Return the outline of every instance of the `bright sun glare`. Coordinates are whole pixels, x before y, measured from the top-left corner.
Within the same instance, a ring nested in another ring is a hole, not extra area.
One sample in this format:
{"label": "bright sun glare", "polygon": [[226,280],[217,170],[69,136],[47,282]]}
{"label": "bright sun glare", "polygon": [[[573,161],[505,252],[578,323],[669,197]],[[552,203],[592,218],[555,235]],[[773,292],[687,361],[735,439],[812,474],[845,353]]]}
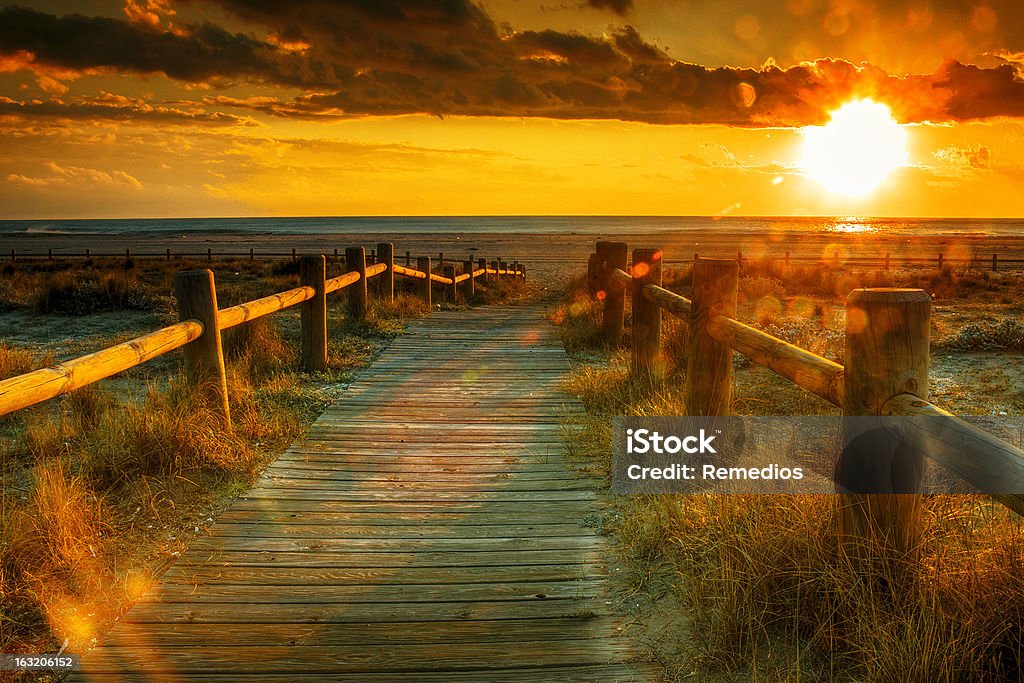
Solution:
{"label": "bright sun glare", "polygon": [[907,133],[893,118],[889,107],[869,99],[860,99],[847,103],[831,113],[831,120],[824,126],[811,126],[803,128],[804,146],[800,167],[831,192],[851,196],[863,196],[874,190],[895,170],[905,165],[908,157],[906,147]]}

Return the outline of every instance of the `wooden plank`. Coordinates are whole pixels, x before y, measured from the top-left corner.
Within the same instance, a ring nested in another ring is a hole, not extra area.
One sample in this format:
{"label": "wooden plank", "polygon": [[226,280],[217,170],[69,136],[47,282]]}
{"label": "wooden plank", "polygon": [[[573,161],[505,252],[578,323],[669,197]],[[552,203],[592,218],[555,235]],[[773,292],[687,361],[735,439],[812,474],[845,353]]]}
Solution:
{"label": "wooden plank", "polygon": [[628,646],[623,640],[585,640],[523,641],[514,649],[503,643],[449,643],[445,645],[363,645],[322,647],[318,645],[273,645],[189,648],[171,651],[142,647],[104,647],[98,654],[95,672],[111,671],[115,672],[148,664],[154,658],[165,658],[178,674],[202,674],[208,671],[248,673],[256,661],[261,672],[286,673],[290,671],[317,672],[366,672],[381,671],[414,673],[429,670],[449,671],[462,669],[505,668],[523,663],[524,655],[533,666],[558,666],[588,664],[604,664],[614,659],[629,656]]}
{"label": "wooden plank", "polygon": [[548,537],[561,537],[577,535],[592,535],[592,531],[583,528],[578,524],[573,524],[473,525],[455,525],[399,524],[368,526],[342,525],[331,523],[309,524],[305,522],[290,524],[276,521],[259,523],[226,521],[222,518],[216,523],[215,534],[217,538],[234,537],[249,537],[270,538],[274,537],[317,538],[428,538],[435,539],[455,537],[465,538],[529,536],[533,538]]}
{"label": "wooden plank", "polygon": [[434,568],[461,569],[469,567],[532,566],[559,564],[582,566],[602,562],[604,556],[597,550],[583,550],[575,549],[456,552],[433,551],[427,552],[339,552],[303,551],[285,552],[203,549],[195,548],[186,553],[176,565],[184,566],[306,567],[369,568]]}
{"label": "wooden plank", "polygon": [[165,584],[139,601],[139,605],[150,603],[240,603],[246,605],[256,602],[263,604],[368,604],[437,602],[522,601],[531,602],[586,599],[598,597],[602,581],[574,579],[560,582],[520,582],[500,584],[491,583],[427,585],[423,584],[376,585],[371,588],[361,585],[297,585],[229,584],[218,581],[201,586],[176,584]]}
{"label": "wooden plank", "polygon": [[351,538],[319,538],[315,539],[210,537],[201,538],[195,541],[192,547],[195,551],[224,550],[272,552],[302,552],[306,551],[323,553],[372,552],[479,552],[541,550],[571,550],[596,548],[601,540],[586,536],[548,537],[530,537],[487,538],[401,539]]}
{"label": "wooden plank", "polygon": [[557,641],[599,637],[608,629],[617,629],[623,625],[621,621],[608,618],[585,619],[553,618],[537,619],[444,622],[444,629],[425,629],[421,622],[401,622],[362,624],[327,623],[323,624],[260,624],[258,629],[248,625],[222,624],[212,634],[210,629],[185,623],[151,624],[127,624],[119,629],[117,641],[109,644],[117,646],[139,643],[176,648],[210,645],[259,645],[269,643],[293,645],[314,644],[326,646],[361,644],[370,645],[442,645],[454,643],[478,643],[538,640]]}
{"label": "wooden plank", "polygon": [[[464,514],[484,513],[514,515],[524,507],[517,501],[493,501],[481,504],[473,499],[440,503],[402,500],[383,502],[283,500],[271,497],[262,499],[242,498],[233,503],[231,509],[242,511],[248,510],[277,515],[314,512],[325,514],[366,512],[370,513],[399,515],[429,512],[442,512]],[[575,514],[580,516],[603,509],[597,499],[590,501],[554,501],[544,503],[543,508],[550,511],[553,517]]]}
{"label": "wooden plank", "polygon": [[291,586],[313,586],[345,584],[363,586],[441,584],[457,583],[522,582],[528,585],[535,582],[582,579],[605,576],[605,568],[600,565],[553,564],[528,566],[462,567],[456,573],[447,568],[404,568],[400,573],[391,568],[351,568],[323,567],[299,568],[218,566],[206,565],[199,567],[176,565],[167,571],[160,579],[165,584],[200,585],[213,582],[232,584]]}
{"label": "wooden plank", "polygon": [[[656,679],[653,666],[642,663],[611,664],[550,667],[519,666],[508,669],[469,670],[434,672],[415,672],[416,683],[536,683],[540,681],[585,681],[589,683],[631,683]],[[288,673],[260,673],[260,680],[271,681],[331,681],[335,683],[409,683],[410,673],[377,672],[343,673],[301,673],[293,671]],[[137,681],[138,673],[129,669],[127,674],[123,671],[109,671],[102,674],[102,681]],[[214,683],[218,681],[238,681],[238,674],[226,674],[206,673],[201,679]],[[180,681],[180,677],[164,674],[152,674],[147,670],[147,681]],[[90,680],[74,678],[68,680]]]}
{"label": "wooden plank", "polygon": [[365,603],[326,603],[310,604],[294,603],[268,604],[260,602],[251,604],[225,603],[169,603],[139,602],[122,618],[125,623],[257,624],[270,623],[346,623],[353,624],[419,621],[429,623],[465,620],[483,620],[567,618],[584,618],[608,616],[609,612],[603,600],[587,599],[578,600],[499,601],[380,603],[368,609]]}

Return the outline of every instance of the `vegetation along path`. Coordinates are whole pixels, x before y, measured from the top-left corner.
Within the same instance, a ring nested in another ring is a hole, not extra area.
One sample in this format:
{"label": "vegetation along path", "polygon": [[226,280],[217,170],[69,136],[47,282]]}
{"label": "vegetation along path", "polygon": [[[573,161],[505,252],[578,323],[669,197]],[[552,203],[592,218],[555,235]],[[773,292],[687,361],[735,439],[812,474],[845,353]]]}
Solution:
{"label": "vegetation along path", "polygon": [[560,413],[580,408],[556,386],[569,365],[563,348],[538,306],[495,307],[431,314],[393,342],[376,362],[263,476],[164,576],[160,585],[133,607],[100,646],[84,657],[84,677],[106,680],[115,673],[132,680],[250,678],[263,675],[270,679],[323,678],[348,681],[646,681],[644,666],[628,663],[632,653],[604,596],[605,542],[584,521],[601,507],[600,481],[568,468],[562,450]]}

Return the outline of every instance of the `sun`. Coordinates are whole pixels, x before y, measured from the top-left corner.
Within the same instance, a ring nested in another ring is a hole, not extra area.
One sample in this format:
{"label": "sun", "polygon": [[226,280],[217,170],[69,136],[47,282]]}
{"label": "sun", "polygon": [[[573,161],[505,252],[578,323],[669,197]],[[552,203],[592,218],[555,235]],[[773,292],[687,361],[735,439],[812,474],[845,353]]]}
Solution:
{"label": "sun", "polygon": [[831,120],[824,126],[809,126],[802,129],[804,141],[803,155],[799,163],[801,169],[831,192],[853,197],[864,196],[878,188],[891,173],[907,163],[907,133],[894,119],[888,106],[866,98],[848,102],[830,114]]}

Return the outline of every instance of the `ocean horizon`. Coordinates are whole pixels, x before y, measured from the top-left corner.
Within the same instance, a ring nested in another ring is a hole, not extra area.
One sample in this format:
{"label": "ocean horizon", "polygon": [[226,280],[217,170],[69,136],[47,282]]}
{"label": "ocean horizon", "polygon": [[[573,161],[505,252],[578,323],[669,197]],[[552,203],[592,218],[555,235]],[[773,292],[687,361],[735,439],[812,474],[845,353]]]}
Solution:
{"label": "ocean horizon", "polygon": [[34,235],[105,236],[230,234],[241,235],[294,235],[403,233],[415,234],[468,233],[498,234],[641,234],[716,231],[747,235],[814,232],[968,236],[1024,236],[1024,218],[884,218],[853,216],[788,217],[694,216],[560,216],[383,216],[117,219],[0,220],[0,237]]}

